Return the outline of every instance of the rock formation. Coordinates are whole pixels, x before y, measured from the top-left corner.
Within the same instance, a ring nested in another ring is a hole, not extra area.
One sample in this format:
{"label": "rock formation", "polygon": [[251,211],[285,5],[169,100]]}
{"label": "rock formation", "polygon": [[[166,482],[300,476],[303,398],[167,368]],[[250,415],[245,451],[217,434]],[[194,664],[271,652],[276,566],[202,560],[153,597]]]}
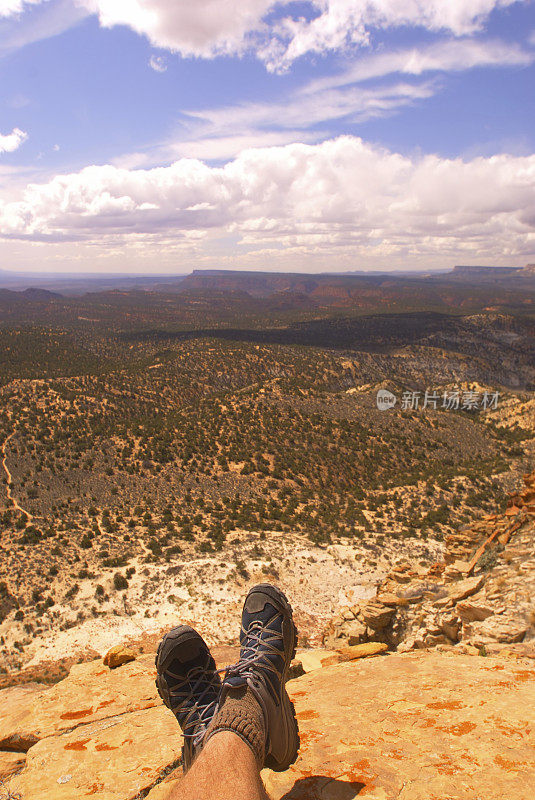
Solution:
{"label": "rock formation", "polygon": [[[327,629],[324,650],[298,650],[288,687],[297,709],[302,743],[299,759],[286,774],[263,773],[272,800],[351,800],[361,796],[376,800],[479,800],[531,800],[535,795],[532,711],[535,702],[534,635],[535,557],[535,473],[524,477],[525,489],[511,496],[504,514],[493,514],[448,538],[443,560],[430,566],[404,561],[395,564],[373,596],[341,608]],[[86,796],[101,800],[163,800],[179,773],[181,738],[175,718],[163,705],[155,689],[154,653],[140,652],[118,645],[107,654],[105,664],[100,658],[73,666],[68,676],[52,687],[35,683],[0,690],[0,778],[11,794],[24,800],[76,800]],[[228,647],[214,648],[219,666],[235,661],[238,650]]]}
{"label": "rock formation", "polygon": [[326,646],[334,647],[372,641],[386,642],[391,649],[402,651],[438,646],[473,647],[491,652],[513,647],[518,652],[535,655],[535,608],[532,600],[535,595],[535,472],[524,476],[525,488],[511,495],[504,514],[493,514],[448,537],[443,561],[435,564],[430,568],[422,568],[407,562],[397,564],[378,588],[376,597],[351,607],[342,607],[327,629],[324,639]]}
{"label": "rock formation", "polygon": [[[306,651],[298,655],[304,674],[287,684],[296,706],[301,733],[301,750],[298,760],[287,773],[277,774],[265,769],[263,776],[273,800],[352,800],[358,796],[378,800],[430,800],[434,798],[531,800],[535,792],[531,711],[533,705],[535,669],[527,660],[419,651],[357,659],[353,656],[384,649],[374,643],[342,653],[330,651]],[[51,688],[9,688],[1,691],[0,770],[10,791],[25,800],[79,800],[82,796],[103,800],[163,800],[179,773],[181,738],[176,720],[161,702],[154,688],[154,661],[152,653],[111,671],[99,661],[73,667],[68,678]]]}
{"label": "rock formation", "polygon": [[105,665],[112,669],[116,668],[132,661],[136,659],[136,655],[131,649],[121,645],[117,645],[108,651],[103,660]]}

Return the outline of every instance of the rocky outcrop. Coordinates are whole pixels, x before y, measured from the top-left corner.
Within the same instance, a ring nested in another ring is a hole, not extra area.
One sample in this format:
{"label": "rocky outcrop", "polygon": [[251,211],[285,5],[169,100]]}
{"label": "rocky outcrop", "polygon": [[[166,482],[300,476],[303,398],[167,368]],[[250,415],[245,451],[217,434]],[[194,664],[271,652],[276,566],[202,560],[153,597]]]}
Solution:
{"label": "rocky outcrop", "polygon": [[472,600],[457,603],[457,611],[463,624],[467,625],[472,622],[477,621],[482,621],[494,614],[494,608],[481,602],[475,602]]}
{"label": "rocky outcrop", "polygon": [[351,607],[344,607],[328,626],[324,639],[325,644],[330,647],[343,647],[345,643],[350,646],[361,644],[367,642],[383,642],[390,645],[395,638],[396,632],[392,624],[396,613],[390,596],[390,603],[383,602],[383,600],[378,598],[371,601],[364,601]]}
{"label": "rocky outcrop", "polygon": [[482,622],[464,626],[466,637],[477,646],[484,646],[495,643],[502,643],[509,644],[523,641],[527,632],[528,627],[525,621],[516,619],[513,617],[503,615],[495,618],[490,618]]}
{"label": "rocky outcrop", "polygon": [[39,741],[54,735],[66,733],[80,726],[131,713],[152,708],[160,704],[153,677],[154,655],[146,655],[116,670],[109,670],[100,660],[73,666],[68,677],[50,688],[35,688],[25,691],[21,686],[0,691],[0,704],[3,710],[0,719],[0,750],[26,751]]}
{"label": "rocky outcrop", "polygon": [[507,506],[506,514],[509,516],[516,514],[518,510],[523,510],[528,514],[535,515],[535,471],[530,474],[524,475],[524,482],[525,486],[519,491],[511,494]]}
{"label": "rocky outcrop", "polygon": [[[0,772],[5,777],[13,777],[12,784],[25,800],[68,800],[92,793],[104,800],[123,800],[144,792],[165,777],[180,761],[181,738],[175,717],[162,704],[155,687],[154,654],[140,655],[134,661],[111,670],[100,661],[74,666],[67,678],[51,688],[39,686],[9,688],[0,692],[0,703],[5,710],[0,723]],[[369,643],[341,651],[305,651],[299,654],[297,674],[304,674],[329,665],[352,661],[380,654],[387,645]],[[236,648],[221,647],[213,649],[219,665],[222,657],[236,659]]]}
{"label": "rocky outcrop", "polygon": [[378,588],[376,597],[356,606],[342,608],[327,628],[324,641],[329,646],[342,647],[344,642],[350,644],[372,641],[386,642],[391,649],[403,651],[440,646],[464,648],[468,646],[491,652],[514,644],[519,652],[535,657],[535,607],[532,599],[535,595],[535,473],[524,476],[524,489],[511,495],[504,514],[492,514],[447,538],[444,561],[424,570],[407,562],[396,563]]}
{"label": "rocky outcrop", "polygon": [[14,752],[0,751],[0,781],[2,781],[21,771],[25,764],[26,758],[24,754]]}
{"label": "rocky outcrop", "polygon": [[86,795],[94,795],[102,800],[123,800],[131,798],[157,781],[165,769],[179,761],[181,742],[176,720],[163,706],[107,718],[78,726],[74,730],[46,737],[33,746],[28,753],[25,769],[12,780],[12,786],[27,800],[69,800]]}
{"label": "rocky outcrop", "polygon": [[117,645],[109,650],[106,654],[102,662],[111,669],[115,669],[118,667],[135,660],[136,656],[135,652],[131,649],[122,645]]}
{"label": "rocky outcrop", "polygon": [[473,595],[481,589],[485,581],[485,575],[478,575],[480,576],[465,579],[457,582],[449,588],[448,592],[450,601],[455,604]]}
{"label": "rocky outcrop", "polygon": [[[285,773],[262,772],[272,800],[352,800],[363,795],[374,800],[429,800],[433,797],[495,800],[512,797],[526,800],[534,795],[530,712],[534,689],[535,669],[520,660],[420,651],[363,658],[366,652],[377,653],[386,646],[373,642],[341,652],[323,650],[297,652],[305,673],[287,685],[296,707],[301,735],[299,760]],[[100,662],[74,667],[69,677],[52,688],[6,689],[1,694],[2,708],[8,710],[3,721],[3,741],[22,741],[31,729],[37,739],[25,753],[1,752],[0,766],[12,795],[18,792],[24,800],[73,800],[93,796],[99,800],[165,800],[171,786],[177,781],[182,739],[175,719],[154,692],[154,656],[145,656],[111,671]],[[41,704],[44,712],[29,729],[28,709],[37,714]]]}

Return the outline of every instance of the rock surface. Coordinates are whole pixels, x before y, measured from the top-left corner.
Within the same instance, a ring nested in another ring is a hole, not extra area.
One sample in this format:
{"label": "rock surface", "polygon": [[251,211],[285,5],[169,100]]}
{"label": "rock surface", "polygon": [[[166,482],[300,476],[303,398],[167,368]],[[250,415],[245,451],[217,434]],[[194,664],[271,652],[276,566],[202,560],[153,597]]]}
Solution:
{"label": "rock surface", "polygon": [[30,749],[24,771],[12,780],[11,787],[26,800],[71,800],[87,795],[103,800],[126,800],[155,783],[165,768],[178,761],[182,744],[176,720],[164,706],[133,712],[77,727],[74,731],[47,737]]}
{"label": "rock surface", "polygon": [[511,496],[504,514],[491,514],[448,536],[443,561],[422,569],[422,565],[401,560],[393,566],[383,583],[377,586],[376,597],[350,607],[342,607],[327,627],[323,641],[326,646],[339,648],[356,643],[383,642],[399,652],[434,647],[457,647],[465,653],[468,646],[491,653],[515,644],[519,653],[535,658],[535,503],[535,472],[524,476],[525,488]]}
{"label": "rock surface", "polygon": [[454,603],[461,601],[474,594],[482,587],[485,581],[485,576],[483,575],[478,576],[465,579],[453,584],[449,592],[450,600]]}
{"label": "rock surface", "polygon": [[535,699],[535,670],[497,660],[433,652],[410,653],[342,664],[311,673],[290,684],[290,694],[295,701],[303,746],[297,762],[285,774],[263,772],[267,788],[274,800],[348,800],[364,797],[375,800],[461,800],[501,800],[505,797],[526,800],[535,796],[535,776],[532,759],[534,739],[530,709]]}
{"label": "rock surface", "polygon": [[337,663],[375,656],[385,652],[388,649],[386,643],[374,642],[368,642],[348,647],[340,650],[326,658],[322,662],[322,666],[329,666]]}
{"label": "rock surface", "polygon": [[[529,661],[422,651],[346,660],[347,654],[324,650],[297,653],[307,672],[287,685],[296,706],[303,744],[297,761],[286,774],[262,773],[273,800],[350,800],[363,796],[375,800],[496,800],[506,798],[529,800],[535,795],[535,777],[532,767],[533,737],[530,713],[535,697],[535,671]],[[7,714],[2,720],[4,741],[14,741],[28,735],[28,705],[35,714],[41,704],[44,710],[31,730],[41,738],[28,749],[24,770],[8,779],[9,791],[21,793],[23,800],[76,800],[87,796],[102,800],[134,800],[140,792],[150,800],[163,800],[180,773],[176,772],[182,741],[176,721],[154,692],[154,658],[143,656],[113,672],[98,662],[73,668],[71,676],[51,689],[12,690]],[[24,753],[3,753],[6,762],[22,764]],[[70,705],[71,720],[64,719]]]}
{"label": "rock surface", "polygon": [[0,781],[13,775],[21,771],[25,764],[26,758],[24,754],[13,752],[0,751]]}
{"label": "rock surface", "polygon": [[136,659],[136,653],[131,649],[121,645],[117,645],[109,650],[106,654],[103,660],[104,665],[109,667],[111,669],[115,669]]}
{"label": "rock surface", "polygon": [[468,601],[457,603],[457,610],[463,623],[466,624],[476,621],[483,621],[494,613],[494,609],[489,606]]}
{"label": "rock surface", "polygon": [[[444,560],[429,564],[398,561],[372,594],[340,594],[341,608],[328,627],[324,649],[298,651],[289,690],[296,704],[303,745],[298,761],[286,774],[263,773],[273,800],[352,800],[358,796],[381,800],[471,800],[531,800],[535,795],[531,709],[535,704],[535,646],[535,473],[525,476],[525,490],[512,496],[505,514],[493,514],[448,537]],[[40,685],[20,686],[0,691],[0,778],[25,800],[72,800],[92,795],[99,800],[165,800],[170,786],[177,781],[181,739],[174,715],[164,708],[154,686],[154,654],[136,655],[136,659],[111,670],[98,660],[73,666],[69,676],[51,688]],[[237,660],[236,647],[214,648],[219,667]],[[398,648],[398,653],[384,655],[384,650]]]}
{"label": "rock surface", "polygon": [[79,726],[153,707],[161,704],[154,683],[154,655],[147,655],[124,666],[119,670],[109,670],[100,660],[73,666],[68,677],[52,687],[24,692],[19,687],[0,691],[0,705],[3,710],[0,719],[0,749],[24,751],[41,739],[68,731]]}

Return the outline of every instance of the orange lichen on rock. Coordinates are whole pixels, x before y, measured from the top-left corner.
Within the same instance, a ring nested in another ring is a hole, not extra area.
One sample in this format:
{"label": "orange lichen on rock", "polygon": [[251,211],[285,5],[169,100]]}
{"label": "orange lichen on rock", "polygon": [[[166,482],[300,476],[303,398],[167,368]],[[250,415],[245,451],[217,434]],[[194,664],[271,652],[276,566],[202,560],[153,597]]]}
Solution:
{"label": "orange lichen on rock", "polygon": [[64,747],[65,750],[82,751],[86,750],[86,744],[90,741],[89,737],[88,739],[81,740],[66,744]]}
{"label": "orange lichen on rock", "polygon": [[298,713],[298,719],[301,720],[308,720],[318,718],[319,715],[318,712],[312,709],[311,709]]}
{"label": "orange lichen on rock", "polygon": [[60,719],[67,720],[77,720],[87,716],[91,715],[93,711],[92,707],[90,708],[77,711],[67,711],[60,715]]}
{"label": "orange lichen on rock", "polygon": [[448,710],[460,709],[466,707],[459,701],[435,701],[426,705],[427,708],[439,709]]}

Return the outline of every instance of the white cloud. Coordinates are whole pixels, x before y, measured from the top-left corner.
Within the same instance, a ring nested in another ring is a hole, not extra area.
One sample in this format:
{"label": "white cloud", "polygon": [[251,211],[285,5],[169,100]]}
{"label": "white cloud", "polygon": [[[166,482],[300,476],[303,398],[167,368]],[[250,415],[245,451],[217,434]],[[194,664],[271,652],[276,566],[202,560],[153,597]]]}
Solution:
{"label": "white cloud", "polygon": [[253,52],[275,71],[286,69],[299,57],[308,53],[322,54],[352,46],[367,46],[376,30],[407,26],[447,32],[459,38],[481,29],[492,12],[525,0],[380,0],[305,0],[310,13],[305,17],[295,17],[295,3],[290,0],[242,0],[238,3],[226,0],[0,0],[0,18],[19,17],[32,6],[50,7],[51,20],[31,21],[46,33],[46,29],[64,29],[90,13],[97,14],[102,27],[124,25],[147,37],[153,45],[190,57],[212,58],[220,54],[241,55],[246,52]]}
{"label": "white cloud", "polygon": [[313,0],[313,5],[322,12],[312,20],[287,20],[284,24],[286,36],[279,37],[285,44],[276,43],[266,55],[269,66],[274,69],[284,68],[306,53],[323,53],[329,50],[337,50],[349,45],[367,44],[374,29],[385,29],[397,27],[421,27],[431,31],[448,31],[457,37],[470,34],[481,28],[493,10],[511,5],[518,0],[428,0],[332,0]]}
{"label": "white cloud", "polygon": [[161,73],[165,72],[168,68],[166,59],[162,56],[155,55],[153,54],[149,60],[149,66],[155,71]]}
{"label": "white cloud", "polygon": [[421,48],[410,48],[361,58],[347,70],[339,74],[309,82],[277,102],[252,102],[223,107],[184,112],[181,129],[173,140],[148,152],[146,162],[138,161],[138,166],[160,163],[183,156],[205,159],[229,159],[245,148],[284,144],[299,141],[314,143],[329,137],[336,121],[343,120],[344,125],[353,125],[374,118],[387,116],[430,97],[441,89],[441,83],[436,76],[422,80],[423,73],[467,70],[475,67],[510,66],[525,66],[535,61],[535,53],[497,41],[482,42],[472,39],[439,41]]}
{"label": "white cloud", "polygon": [[178,52],[185,56],[211,57],[221,53],[239,53],[243,51],[247,32],[258,29],[261,19],[274,4],[274,0],[242,0],[238,3],[228,0],[127,0],[77,0],[91,11],[98,13],[102,26],[127,25],[138,33],[146,36],[156,46]]}
{"label": "white cloud", "polygon": [[[503,259],[532,253],[535,245],[535,155],[523,157],[502,155],[468,161],[444,159],[430,155],[415,160],[368,144],[357,138],[346,136],[316,145],[297,144],[245,151],[223,167],[210,167],[197,160],[183,159],[167,167],[133,171],[112,166],[92,166],[74,174],[57,176],[47,183],[29,185],[20,199],[0,204],[0,234],[7,238],[49,242],[76,241],[95,244],[100,251],[134,242],[147,248],[147,255],[164,242],[187,242],[203,254],[213,238],[234,237],[243,253],[267,252],[296,253],[335,259],[348,256],[359,262],[395,258],[451,261],[466,256]],[[226,255],[236,257],[236,244]]]}
{"label": "white cloud", "polygon": [[124,154],[112,160],[114,165],[127,168],[148,167],[170,162],[182,157],[209,160],[227,161],[246,149],[280,146],[296,142],[317,143],[331,137],[335,122],[342,119],[345,125],[360,123],[374,118],[387,116],[433,95],[436,89],[435,84],[429,81],[412,84],[402,81],[395,81],[390,84],[372,87],[319,88],[315,93],[305,88],[284,97],[281,101],[268,103],[253,102],[197,111],[184,111],[179,128],[171,138],[140,151]]}
{"label": "white cloud", "polygon": [[155,46],[190,56],[210,58],[220,54],[241,54],[247,50],[253,50],[274,70],[284,69],[305,53],[323,53],[344,48],[349,45],[367,45],[374,30],[405,26],[422,27],[431,31],[447,31],[456,36],[468,35],[481,28],[493,10],[511,5],[522,0],[398,0],[308,0],[307,5],[313,18],[291,16],[294,5],[290,0],[242,0],[237,4],[229,0],[124,0],[75,0],[98,15],[102,26],[126,25],[149,39]]}
{"label": "white cloud", "polygon": [[[73,0],[29,0],[25,3],[14,0],[0,0],[0,21],[3,17],[0,41],[0,57],[32,43],[53,37],[65,31],[78,23],[88,15],[87,8],[73,4]],[[32,13],[20,13],[32,8]]]}
{"label": "white cloud", "polygon": [[333,136],[328,125],[343,118],[345,124],[356,124],[370,119],[389,115],[432,95],[436,89],[433,83],[427,81],[415,86],[402,81],[385,86],[360,88],[321,89],[314,93],[304,89],[294,93],[277,103],[248,103],[198,111],[184,111],[179,130],[168,140],[149,147],[145,151],[128,153],[113,159],[114,166],[129,168],[148,167],[170,162],[180,158],[197,158],[203,160],[227,161],[246,149],[280,146],[297,142],[317,143]]}
{"label": "white cloud", "polygon": [[19,14],[24,10],[26,6],[35,5],[48,1],[46,0],[0,0],[0,17],[10,17]]}
{"label": "white cloud", "polygon": [[298,92],[278,103],[251,103],[204,110],[200,112],[189,112],[183,140],[173,142],[166,147],[167,155],[214,159],[230,158],[246,148],[285,144],[300,141],[316,142],[328,136],[327,125],[341,119],[352,124],[391,114],[420,100],[430,97],[435,92],[431,83],[415,85],[403,82],[396,82],[389,85],[369,88],[355,87],[326,89],[314,93]]}
{"label": "white cloud", "polygon": [[338,87],[380,78],[397,73],[414,76],[420,76],[428,72],[450,72],[463,71],[479,67],[500,67],[527,66],[535,61],[535,53],[525,49],[518,45],[496,40],[481,41],[476,39],[467,39],[439,41],[427,46],[400,49],[360,58],[347,70],[340,74],[313,81],[303,90],[307,93],[317,92],[332,87]]}
{"label": "white cloud", "polygon": [[18,128],[14,128],[10,134],[0,135],[0,153],[12,152],[18,149],[28,138],[28,134]]}
{"label": "white cloud", "polygon": [[273,131],[262,131],[253,128],[239,133],[231,133],[229,128],[229,135],[224,135],[221,129],[214,126],[212,130],[214,135],[207,134],[206,129],[202,136],[187,139],[183,141],[169,143],[159,150],[167,156],[192,158],[204,160],[219,160],[226,161],[246,149],[260,148],[285,145],[296,141],[309,142],[316,142],[320,137],[315,133],[292,129]]}

